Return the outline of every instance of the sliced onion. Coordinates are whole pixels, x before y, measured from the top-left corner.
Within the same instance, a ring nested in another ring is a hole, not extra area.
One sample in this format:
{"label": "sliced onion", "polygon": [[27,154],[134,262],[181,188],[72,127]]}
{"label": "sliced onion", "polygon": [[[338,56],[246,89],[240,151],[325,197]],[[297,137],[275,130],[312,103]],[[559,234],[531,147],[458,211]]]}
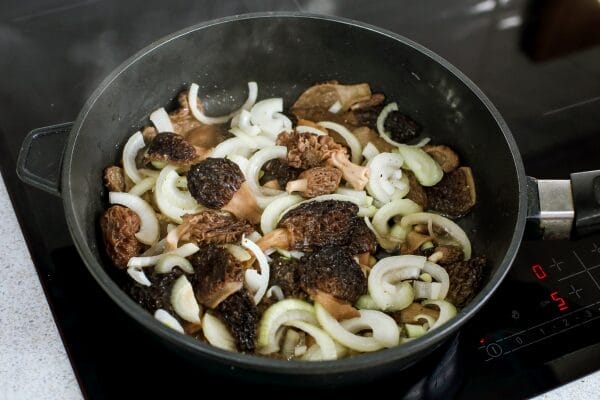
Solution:
{"label": "sliced onion", "polygon": [[176,187],[186,189],[187,191],[188,184],[187,177],[185,176],[180,176],[176,181]]}
{"label": "sliced onion", "polygon": [[155,177],[150,176],[143,179],[138,183],[130,189],[128,193],[137,196],[141,196],[149,190],[150,190],[154,187],[157,178]]}
{"label": "sliced onion", "polygon": [[427,331],[431,325],[432,327],[435,323],[436,319],[430,315],[428,314],[422,313],[424,314],[419,314],[415,315],[414,320],[419,321],[423,320],[428,321],[425,323]]}
{"label": "sliced onion", "polygon": [[395,240],[391,237],[387,237],[381,236],[378,232],[374,227],[371,221],[367,215],[364,218],[365,223],[369,229],[373,232],[376,237],[377,241],[382,248],[389,251],[396,249],[400,245],[400,240]]}
{"label": "sliced onion", "polygon": [[437,214],[422,212],[404,216],[400,222],[402,226],[408,227],[419,224],[434,224],[444,230],[449,235],[459,243],[463,250],[464,254],[464,259],[467,260],[471,258],[471,244],[465,232],[455,223],[449,219]]}
{"label": "sliced onion", "polygon": [[[330,314],[319,303],[315,303],[315,312],[318,322],[323,328],[334,340],[351,349],[363,352],[370,352],[397,345],[399,338],[399,329],[395,322],[392,318],[381,312],[372,310],[359,310],[360,317],[351,319],[340,323]],[[358,328],[356,331],[367,329],[373,330],[373,337],[368,337],[357,335],[349,329]],[[391,338],[396,337],[395,341]]]}
{"label": "sliced onion", "polygon": [[233,117],[231,125],[232,130],[230,132],[237,136],[238,136],[237,132],[238,128],[244,135],[253,136],[258,135],[261,131],[260,127],[251,124],[251,113],[247,110],[241,110],[241,112],[234,117]]}
{"label": "sliced onion", "polygon": [[161,172],[153,169],[141,168],[137,170],[139,171],[141,177],[152,177],[157,178],[160,173]]}
{"label": "sliced onion", "polygon": [[155,197],[156,203],[161,212],[169,218],[176,222],[181,224],[183,222],[181,217],[185,214],[193,214],[197,212],[202,208],[191,195],[188,191],[182,191],[177,188],[177,181],[180,177],[176,171],[176,166],[169,165],[163,168],[156,182],[155,193]]}
{"label": "sliced onion", "polygon": [[282,131],[290,128],[291,126],[289,119],[282,114],[280,114],[283,110],[283,98],[270,98],[258,102],[251,108],[251,121],[254,125],[259,126],[262,132],[274,138]]}
{"label": "sliced onion", "polygon": [[407,324],[409,323],[405,324],[404,325],[407,334],[409,338],[416,338],[421,336],[425,334],[426,332],[425,328],[421,325],[417,324]]}
{"label": "sliced onion", "polygon": [[251,279],[254,274],[254,276],[259,275],[260,277],[259,285],[254,294],[254,300],[255,304],[260,303],[267,289],[269,281],[270,270],[268,261],[265,255],[257,244],[244,237],[241,239],[241,245],[253,253],[259,264],[260,269],[260,273],[253,269],[246,270],[245,274],[246,280]]}
{"label": "sliced onion", "polygon": [[346,187],[339,187],[335,193],[342,195],[351,197],[355,199],[358,205],[367,206],[372,203],[372,198],[370,198],[364,190],[356,190]]}
{"label": "sliced onion", "polygon": [[227,122],[231,118],[230,114],[224,116],[216,117],[210,117],[205,115],[198,107],[197,100],[199,87],[196,83],[192,83],[189,90],[188,97],[188,104],[193,116],[199,121],[207,125],[220,124]]}
{"label": "sliced onion", "polygon": [[264,210],[261,216],[261,230],[263,234],[267,234],[275,229],[280,219],[285,211],[294,205],[301,202],[304,199],[298,195],[286,195],[281,197],[280,197],[270,203]]}
{"label": "sliced onion", "polygon": [[139,269],[130,267],[127,270],[128,275],[134,280],[140,284],[144,286],[151,286],[151,283],[143,271]]}
{"label": "sliced onion", "polygon": [[163,309],[159,309],[154,313],[154,317],[159,321],[170,328],[181,333],[185,333],[183,328],[176,318],[175,318],[169,313]]}
{"label": "sliced onion", "polygon": [[[372,221],[374,229],[376,230],[381,237],[389,238],[390,234],[390,228],[388,225],[388,221],[395,216],[403,216],[421,212],[422,208],[418,204],[411,200],[407,199],[398,199],[390,202],[381,207],[375,214]],[[383,244],[382,247],[386,248]]]}
{"label": "sliced onion", "polygon": [[337,355],[336,346],[333,340],[328,333],[314,325],[302,320],[292,320],[290,321],[286,321],[284,325],[293,327],[301,330],[312,336],[318,346],[319,346],[322,360],[333,360],[337,359]]}
{"label": "sliced onion", "polygon": [[248,85],[248,96],[246,100],[242,106],[240,110],[249,110],[253,107],[256,102],[258,93],[258,87],[257,82],[253,81],[249,81],[247,85]]}
{"label": "sliced onion", "polygon": [[231,255],[238,261],[243,263],[244,262],[249,261],[252,257],[243,247],[233,244],[227,244],[224,246]]}
{"label": "sliced onion", "polygon": [[378,310],[379,308],[378,306],[371,297],[371,296],[367,294],[359,297],[355,304],[355,307],[359,309],[369,309]]}
{"label": "sliced onion", "polygon": [[139,151],[145,147],[145,144],[142,132],[138,131],[130,137],[126,143],[123,150],[123,154],[122,158],[125,175],[128,177],[136,184],[140,182],[143,179],[136,165],[136,159]]}
{"label": "sliced onion", "polygon": [[221,349],[235,352],[237,350],[235,340],[223,322],[218,319],[218,318],[207,312],[204,315],[202,319],[202,325],[203,333],[209,343],[214,346]]}
{"label": "sliced onion", "polygon": [[319,136],[327,135],[327,133],[317,128],[310,126],[303,125],[300,125],[296,126],[295,131],[298,133],[310,133]]}
{"label": "sliced onion", "polygon": [[258,151],[250,158],[245,175],[247,178],[246,182],[255,195],[259,207],[264,209],[273,201],[288,194],[285,191],[263,187],[259,183],[260,172],[264,164],[271,159],[284,158],[287,156],[287,148],[284,146],[269,146]]}
{"label": "sliced onion", "polygon": [[441,291],[442,285],[438,282],[433,282],[413,281],[414,295],[415,299],[431,299],[436,300],[441,299]]}
{"label": "sliced onion", "polygon": [[386,105],[381,111],[377,118],[376,124],[379,135],[388,143],[394,146],[398,146],[402,144],[395,141],[390,137],[390,133],[385,130],[385,121],[390,113],[394,111],[398,111],[397,103],[393,102]]}
{"label": "sliced onion", "polygon": [[342,105],[340,101],[338,99],[336,102],[332,104],[328,111],[334,114],[336,114],[342,109]]}
{"label": "sliced onion", "polygon": [[170,118],[168,114],[164,108],[160,108],[155,111],[151,113],[149,118],[154,125],[158,133],[167,132],[175,132]]}
{"label": "sliced onion", "polygon": [[284,299],[270,306],[264,313],[259,323],[258,332],[258,341],[259,351],[263,354],[268,354],[279,351],[279,343],[277,339],[277,333],[282,325],[289,321],[305,321],[312,324],[317,324],[314,308],[312,305],[304,301],[296,299]]}
{"label": "sliced onion", "polygon": [[442,300],[446,298],[449,288],[449,276],[447,270],[437,264],[427,261],[424,266],[423,271],[428,274],[437,281],[441,284],[438,300]]}
{"label": "sliced onion", "polygon": [[161,256],[156,263],[154,271],[161,274],[170,273],[174,267],[178,267],[185,272],[190,274],[194,273],[193,267],[190,261],[185,258],[175,254],[170,254],[168,253]]}
{"label": "sliced onion", "polygon": [[403,309],[410,305],[414,299],[414,292],[409,282],[403,282],[397,283],[398,278],[402,278],[400,269],[407,268],[417,268],[420,270],[425,266],[426,258],[421,256],[403,255],[383,258],[374,265],[368,277],[368,287],[370,295],[381,310],[388,311],[394,311]]}
{"label": "sliced onion", "polygon": [[367,166],[370,170],[369,180],[366,186],[368,193],[378,200],[381,204],[385,204],[389,202],[397,191],[405,189],[406,184],[402,183],[400,179],[402,175],[401,168],[404,162],[403,158],[400,154],[392,153],[379,153],[368,162]]}
{"label": "sliced onion", "polygon": [[257,231],[255,231],[245,237],[249,238],[248,239],[254,242],[256,242],[263,236]]}
{"label": "sliced onion", "polygon": [[351,151],[351,161],[355,164],[360,165],[362,154],[362,147],[356,136],[345,127],[337,123],[329,121],[322,121],[317,124],[331,130],[332,130],[339,134],[346,142]]}
{"label": "sliced onion", "polygon": [[185,275],[181,275],[174,283],[171,292],[170,301],[174,311],[183,319],[189,322],[196,323],[200,323],[200,315],[201,309],[195,297],[194,291],[191,284],[188,280]]}
{"label": "sliced onion", "polygon": [[452,304],[444,300],[428,300],[421,303],[423,305],[427,305],[432,304],[438,307],[440,312],[438,317],[434,324],[430,326],[430,330],[437,328],[455,316],[456,316],[457,312],[456,307]]}
{"label": "sliced onion", "polygon": [[380,151],[370,142],[365,146],[364,147],[362,152],[362,156],[368,161],[371,161],[376,155],[380,154]]}
{"label": "sliced onion", "polygon": [[177,255],[184,258],[190,256],[198,251],[199,251],[199,247],[193,243],[187,243],[172,251],[158,255],[148,256],[133,257],[129,259],[127,266],[132,267],[139,268],[151,266],[157,264],[160,260],[165,254],[172,254]]}
{"label": "sliced onion", "polygon": [[420,140],[420,141],[413,145],[415,147],[421,148],[428,144],[431,140],[431,138],[430,137],[426,137]]}
{"label": "sliced onion", "polygon": [[443,177],[443,172],[439,164],[427,153],[420,148],[402,144],[397,147],[405,162],[405,167],[411,170],[421,185],[426,186],[432,186],[438,183]]}
{"label": "sliced onion", "polygon": [[283,292],[280,286],[274,285],[267,290],[266,295],[267,298],[272,298],[274,295],[278,302],[279,301],[283,300],[285,297]]}
{"label": "sliced onion", "polygon": [[156,214],[150,205],[145,201],[139,197],[128,193],[118,192],[109,192],[109,204],[118,204],[127,207],[137,214],[140,219],[140,229],[134,236],[141,242],[145,244],[151,245],[159,240],[159,224]]}

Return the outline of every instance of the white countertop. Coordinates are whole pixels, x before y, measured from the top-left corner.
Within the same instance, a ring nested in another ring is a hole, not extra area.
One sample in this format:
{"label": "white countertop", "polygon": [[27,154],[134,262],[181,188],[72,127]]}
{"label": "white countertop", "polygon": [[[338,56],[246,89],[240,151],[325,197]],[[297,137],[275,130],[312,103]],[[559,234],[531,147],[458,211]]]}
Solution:
{"label": "white countertop", "polygon": [[[42,400],[59,399],[64,400],[81,399],[82,395],[51,313],[7,193],[2,177],[0,177],[0,228],[0,240],[3,245],[0,262],[0,400],[10,400],[31,399]],[[600,371],[599,371],[535,398],[544,400],[581,399],[589,400],[600,397]]]}

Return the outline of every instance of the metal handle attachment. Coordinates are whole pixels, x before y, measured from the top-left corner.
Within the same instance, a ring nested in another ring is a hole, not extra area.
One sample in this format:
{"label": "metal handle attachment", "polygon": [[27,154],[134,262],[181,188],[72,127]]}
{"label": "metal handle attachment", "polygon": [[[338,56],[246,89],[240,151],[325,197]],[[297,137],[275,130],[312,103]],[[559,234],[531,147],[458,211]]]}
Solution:
{"label": "metal handle attachment", "polygon": [[73,124],[69,122],[56,125],[35,129],[28,133],[21,147],[17,162],[17,174],[21,180],[30,185],[60,197],[60,180],[62,161],[67,140]]}

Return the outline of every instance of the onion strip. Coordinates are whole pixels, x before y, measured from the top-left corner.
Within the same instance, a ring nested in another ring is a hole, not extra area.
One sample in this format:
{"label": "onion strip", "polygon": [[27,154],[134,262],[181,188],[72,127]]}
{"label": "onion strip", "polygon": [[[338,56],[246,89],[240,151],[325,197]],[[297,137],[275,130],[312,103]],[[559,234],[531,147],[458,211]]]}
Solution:
{"label": "onion strip", "polygon": [[318,125],[336,132],[345,140],[351,151],[351,161],[355,164],[360,165],[361,160],[362,156],[362,147],[356,136],[345,127],[337,123],[329,121],[320,121]]}
{"label": "onion strip", "polygon": [[258,87],[256,82],[248,82],[248,95],[247,99],[240,109],[237,110],[224,116],[216,117],[210,117],[205,115],[198,107],[197,101],[199,86],[195,83],[191,83],[188,95],[188,101],[189,107],[194,117],[199,121],[205,124],[211,125],[216,124],[221,124],[226,122],[235,115],[243,110],[248,110],[253,106],[257,99]]}
{"label": "onion strip", "polygon": [[314,338],[317,345],[319,346],[321,354],[321,360],[333,360],[337,359],[337,352],[335,343],[329,334],[316,326],[305,321],[297,320],[286,321],[284,325],[293,327],[303,331]]}
{"label": "onion strip", "polygon": [[304,199],[298,195],[285,195],[287,196],[280,197],[270,203],[264,210],[261,216],[261,230],[263,234],[267,234],[275,229],[284,212],[294,205],[299,203]]}
{"label": "onion strip", "polygon": [[143,179],[138,183],[130,189],[128,193],[137,196],[141,196],[149,190],[151,190],[154,186],[156,182],[156,177],[150,176]]}
{"label": "onion strip", "polygon": [[168,327],[178,332],[183,334],[184,330],[180,323],[169,313],[163,309],[159,309],[154,313],[154,317],[159,321]]}
{"label": "onion strip", "polygon": [[128,193],[118,192],[109,192],[109,204],[119,204],[127,207],[137,214],[140,219],[140,230],[134,235],[138,240],[144,244],[151,245],[158,241],[159,237],[159,225],[157,217],[151,206],[145,201],[139,197]]}
{"label": "onion strip", "polygon": [[254,300],[255,304],[259,304],[266,292],[269,281],[270,269],[268,261],[265,255],[258,245],[245,237],[243,237],[241,241],[241,245],[253,253],[259,264],[260,269],[260,273],[253,269],[246,270],[245,274],[246,280],[252,279],[252,275],[258,275],[259,279],[258,278],[259,285],[254,294]]}
{"label": "onion strip", "polygon": [[391,139],[389,132],[385,131],[385,121],[390,113],[394,111],[398,111],[398,107],[397,103],[393,102],[386,105],[381,111],[377,118],[376,123],[377,130],[382,139],[388,143],[394,146],[399,146],[402,144]]}
{"label": "onion strip", "polygon": [[130,137],[124,146],[122,159],[123,163],[123,168],[126,176],[128,177],[136,184],[140,182],[143,179],[136,165],[136,161],[137,155],[141,149],[145,148],[145,144],[142,132],[138,131]]}
{"label": "onion strip", "polygon": [[177,255],[181,257],[188,257],[197,252],[199,248],[196,244],[192,243],[187,243],[176,249],[159,255],[149,256],[145,256],[133,257],[129,259],[127,266],[130,267],[140,268],[145,267],[152,266],[158,263],[162,257],[166,254],[173,254]]}
{"label": "onion strip", "polygon": [[223,322],[218,319],[218,318],[207,312],[203,315],[202,322],[203,333],[209,343],[214,346],[221,349],[235,352],[237,350],[235,340]]}
{"label": "onion strip", "polygon": [[167,132],[174,132],[174,128],[171,121],[169,116],[165,109],[162,107],[151,113],[149,119],[154,125],[158,133]]}

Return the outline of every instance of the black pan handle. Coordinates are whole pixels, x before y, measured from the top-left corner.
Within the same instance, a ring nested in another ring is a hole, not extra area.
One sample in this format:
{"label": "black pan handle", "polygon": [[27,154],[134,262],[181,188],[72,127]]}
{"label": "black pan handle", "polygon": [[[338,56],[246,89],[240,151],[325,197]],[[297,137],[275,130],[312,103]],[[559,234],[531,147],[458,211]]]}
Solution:
{"label": "black pan handle", "polygon": [[571,180],[539,180],[528,176],[528,205],[527,228],[526,233],[528,238],[557,239],[565,239],[586,235],[600,231],[600,170],[575,173],[571,174]]}
{"label": "black pan handle", "polygon": [[63,157],[67,141],[68,136],[71,130],[73,123],[69,122],[56,125],[35,129],[28,133],[21,147],[17,162],[17,174],[23,182],[52,194],[60,197],[61,170]]}

